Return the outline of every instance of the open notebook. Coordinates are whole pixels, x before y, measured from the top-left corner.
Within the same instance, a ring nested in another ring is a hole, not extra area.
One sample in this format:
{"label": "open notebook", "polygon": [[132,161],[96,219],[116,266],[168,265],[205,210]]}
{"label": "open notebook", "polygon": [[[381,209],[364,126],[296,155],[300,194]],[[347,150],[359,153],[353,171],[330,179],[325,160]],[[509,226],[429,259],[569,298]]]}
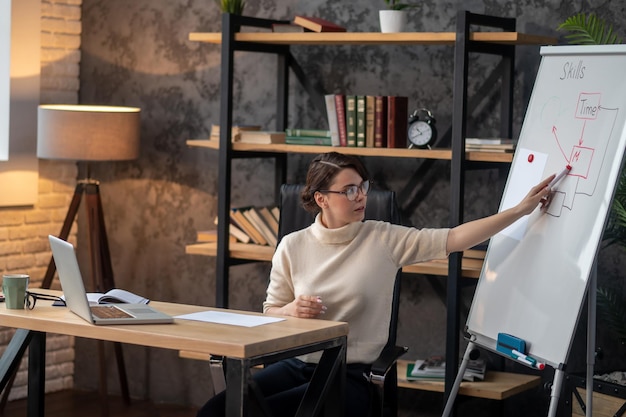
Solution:
{"label": "open notebook", "polygon": [[141,324],[170,323],[174,321],[172,317],[158,311],[151,307],[144,304],[110,304],[94,306],[90,306],[84,286],[75,251],[72,244],[50,235],[49,240],[67,305],[71,311],[87,321],[97,325],[124,324]]}

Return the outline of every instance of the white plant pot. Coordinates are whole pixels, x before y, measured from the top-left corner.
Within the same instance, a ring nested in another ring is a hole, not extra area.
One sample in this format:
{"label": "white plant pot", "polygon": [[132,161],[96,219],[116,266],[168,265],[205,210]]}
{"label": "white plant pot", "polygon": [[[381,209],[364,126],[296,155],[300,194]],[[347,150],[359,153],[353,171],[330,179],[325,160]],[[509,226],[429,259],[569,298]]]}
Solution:
{"label": "white plant pot", "polygon": [[406,11],[402,10],[380,10],[379,13],[381,32],[386,33],[392,33],[403,32],[406,30],[407,22],[407,15]]}

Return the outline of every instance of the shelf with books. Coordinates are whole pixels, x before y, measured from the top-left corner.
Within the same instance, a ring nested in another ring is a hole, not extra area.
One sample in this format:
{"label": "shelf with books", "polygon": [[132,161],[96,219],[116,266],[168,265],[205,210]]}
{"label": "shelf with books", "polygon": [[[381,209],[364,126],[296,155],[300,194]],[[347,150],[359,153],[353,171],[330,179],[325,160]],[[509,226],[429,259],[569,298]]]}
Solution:
{"label": "shelf with books", "polygon": [[[483,381],[470,382],[466,381],[461,383],[459,391],[459,395],[464,395],[481,398],[496,400],[503,400],[517,394],[538,386],[541,382],[541,377],[534,375],[521,374],[488,370]],[[437,392],[444,392],[444,381],[407,381],[405,377],[408,365],[414,361],[408,360],[398,360],[398,386],[403,388],[423,390]]]}
{"label": "shelf with books", "polygon": [[[451,160],[452,156],[452,149],[418,149],[351,147],[339,147],[312,145],[270,144],[254,144],[237,142],[232,144],[232,150],[238,152],[295,153],[300,153],[317,154],[331,151],[367,157],[388,157]],[[481,162],[510,163],[513,157],[513,153],[506,153],[473,151],[471,152],[466,152],[465,159],[469,161]],[[208,139],[191,139],[186,142],[188,146],[195,147],[201,147],[215,150],[219,150],[219,141]]]}
{"label": "shelf with books", "polygon": [[[287,128],[290,95],[287,75],[292,68],[296,73],[303,72],[290,51],[291,46],[303,47],[310,45],[329,46],[368,45],[417,47],[432,45],[448,45],[454,48],[455,64],[450,73],[454,88],[451,104],[451,149],[416,150],[364,147],[360,148],[283,144],[254,144],[232,143],[229,129],[222,130],[219,141],[203,140],[189,140],[188,146],[212,148],[219,152],[218,176],[219,180],[218,217],[226,217],[230,208],[232,159],[249,156],[275,158],[276,184],[286,181],[288,153],[314,154],[334,151],[369,157],[416,158],[450,160],[450,227],[463,223],[465,171],[468,167],[467,161],[494,163],[511,163],[513,153],[495,152],[466,152],[463,145],[469,115],[467,98],[469,53],[497,55],[503,63],[498,67],[502,81],[500,92],[500,137],[512,137],[515,52],[516,45],[539,45],[554,44],[558,41],[552,37],[530,35],[517,32],[515,19],[481,15],[459,10],[457,17],[456,32],[392,33],[368,32],[286,33],[270,33],[271,24],[286,22],[225,14],[222,18],[222,33],[191,33],[188,40],[221,46],[221,89],[220,125],[232,127],[233,119],[235,56],[237,51],[251,51],[275,54],[279,59],[279,69],[275,71],[277,86],[275,130],[281,131]],[[437,390],[448,395],[456,374],[457,360],[459,356],[461,303],[460,298],[461,278],[473,274],[477,278],[483,261],[453,253],[447,262],[431,262],[405,268],[407,272],[426,273],[446,276],[446,368],[445,383],[439,383]],[[259,254],[259,248],[253,245],[229,244],[227,228],[222,224],[218,229],[218,242],[188,246],[187,252],[216,256],[216,306],[228,307],[229,268],[243,260],[269,260],[272,253]],[[523,379],[516,383],[512,377],[509,386],[498,394],[501,399],[530,388],[530,383]],[[319,109],[326,103],[321,91],[314,91],[302,74],[298,77]],[[481,396],[485,382],[477,382],[475,396]],[[469,31],[484,26],[488,31]]]}

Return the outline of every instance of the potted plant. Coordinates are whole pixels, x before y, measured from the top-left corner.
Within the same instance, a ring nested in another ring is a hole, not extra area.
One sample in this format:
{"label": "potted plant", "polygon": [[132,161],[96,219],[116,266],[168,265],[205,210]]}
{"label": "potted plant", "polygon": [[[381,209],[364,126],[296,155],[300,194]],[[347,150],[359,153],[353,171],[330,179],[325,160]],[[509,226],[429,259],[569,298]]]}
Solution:
{"label": "potted plant", "polygon": [[245,5],[246,4],[244,0],[216,0],[220,8],[223,13],[229,13],[238,15],[242,15]]}
{"label": "potted plant", "polygon": [[379,15],[381,28],[381,32],[386,33],[393,33],[405,31],[408,19],[406,13],[408,9],[417,7],[418,5],[399,2],[398,0],[384,0],[387,6],[387,10],[380,10]]}

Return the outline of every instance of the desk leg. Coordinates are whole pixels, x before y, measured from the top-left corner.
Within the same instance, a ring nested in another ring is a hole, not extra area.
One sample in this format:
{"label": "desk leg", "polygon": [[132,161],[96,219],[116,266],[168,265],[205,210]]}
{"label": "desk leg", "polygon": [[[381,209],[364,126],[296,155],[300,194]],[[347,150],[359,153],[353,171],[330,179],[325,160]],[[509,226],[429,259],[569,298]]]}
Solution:
{"label": "desk leg", "polygon": [[9,382],[19,367],[22,357],[32,338],[32,331],[21,329],[17,329],[9,344],[0,359],[0,391],[3,391],[8,384],[10,386]]}
{"label": "desk leg", "polygon": [[248,407],[250,375],[249,366],[245,360],[232,359],[227,357],[224,359],[226,363],[226,417],[243,417],[247,416]]}
{"label": "desk leg", "polygon": [[324,350],[321,358],[314,372],[313,376],[296,415],[297,417],[306,416],[315,416],[320,415],[320,408],[324,406],[324,415],[328,417],[340,417],[344,416],[345,398],[346,360],[346,339],[345,337],[343,343],[338,346]]}
{"label": "desk leg", "polygon": [[46,333],[33,331],[29,349],[28,378],[28,392],[27,417],[44,417],[45,387],[45,362],[46,340]]}

